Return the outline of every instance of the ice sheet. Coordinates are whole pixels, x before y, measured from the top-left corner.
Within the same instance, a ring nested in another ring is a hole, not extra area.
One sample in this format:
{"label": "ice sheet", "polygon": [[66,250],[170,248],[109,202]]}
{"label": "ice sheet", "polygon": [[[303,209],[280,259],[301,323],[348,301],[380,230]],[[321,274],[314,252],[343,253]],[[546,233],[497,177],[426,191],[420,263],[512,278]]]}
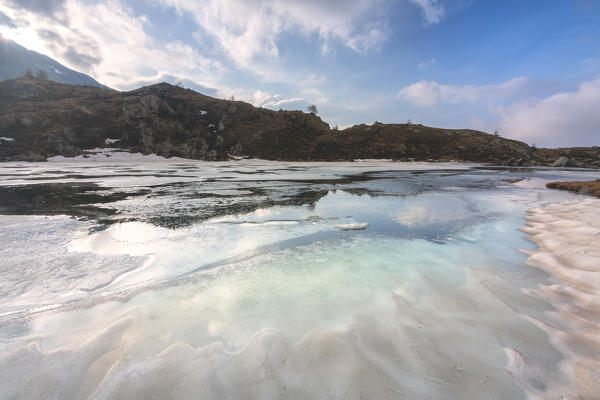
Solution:
{"label": "ice sheet", "polygon": [[[265,204],[249,212],[229,213],[174,229],[138,220],[98,226],[97,222],[63,217],[0,215],[0,398],[90,399],[287,398],[478,398],[495,399],[596,397],[598,311],[596,278],[597,254],[591,250],[598,236],[598,202],[575,194],[546,190],[543,183],[558,173],[576,180],[583,172],[512,172],[451,169],[433,173],[394,171],[376,164],[377,180],[338,180],[346,175],[366,172],[360,168],[316,163],[308,169],[302,163],[247,164],[207,164],[197,179],[220,178],[202,182],[207,191],[244,191],[305,184],[325,193],[306,204]],[[127,219],[145,204],[155,212],[161,200],[178,209],[195,187],[180,192],[111,203]],[[183,163],[146,180],[146,184],[180,179],[172,174],[189,174]],[[19,166],[47,180],[55,173],[24,162]],[[116,180],[134,177],[94,177],[98,184],[111,188]],[[366,230],[341,231],[335,226],[368,223]],[[153,163],[134,167],[144,172],[165,170]],[[81,180],[102,174],[82,168],[83,177],[59,179]],[[224,185],[222,176],[231,173],[241,180]],[[99,166],[107,175],[126,166]],[[527,233],[519,231],[529,210]],[[303,180],[335,178],[334,183]],[[77,170],[80,166],[66,163],[64,169]],[[279,174],[298,181],[272,179]]]}
{"label": "ice sheet", "polygon": [[[27,178],[35,177],[48,179],[36,179],[35,183],[52,182],[70,182],[90,176],[88,180],[96,181],[103,186],[127,185],[142,186],[150,183],[155,184],[181,181],[183,177],[187,181],[203,181],[222,178],[226,175],[229,179],[242,180],[286,179],[309,180],[338,178],[350,174],[378,171],[410,171],[421,170],[425,171],[454,169],[466,170],[475,164],[408,162],[382,162],[376,161],[355,163],[351,162],[335,162],[331,163],[313,162],[281,162],[252,159],[246,159],[233,162],[211,162],[182,159],[164,159],[163,157],[147,155],[140,159],[130,159],[133,154],[125,153],[126,160],[101,155],[102,163],[90,157],[74,160],[58,156],[52,159],[52,163],[28,163],[22,162],[0,163],[0,185],[11,185],[32,183]],[[102,175],[102,179],[98,179],[98,175]]]}

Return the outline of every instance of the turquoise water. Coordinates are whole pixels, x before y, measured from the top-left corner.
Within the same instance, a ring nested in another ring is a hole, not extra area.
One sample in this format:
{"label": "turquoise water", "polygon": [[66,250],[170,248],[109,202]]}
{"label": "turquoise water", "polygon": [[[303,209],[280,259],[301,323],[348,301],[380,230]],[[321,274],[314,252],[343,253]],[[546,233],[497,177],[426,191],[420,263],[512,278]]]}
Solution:
{"label": "turquoise water", "polygon": [[[387,165],[367,179],[331,182],[325,166],[316,176],[289,176],[252,182],[263,190],[280,190],[283,199],[292,187],[305,186],[325,193],[305,204],[261,203],[246,212],[227,213],[172,229],[136,218],[96,229],[98,222],[63,216],[0,215],[3,264],[0,298],[0,398],[302,398],[524,398],[529,394],[542,395],[553,383],[564,381],[559,366],[564,357],[530,318],[542,319],[552,306],[528,294],[526,289],[546,284],[546,274],[525,264],[527,256],[520,250],[535,249],[520,230],[527,209],[577,196],[544,189],[544,183],[555,176],[579,177],[583,172],[463,170],[391,171]],[[165,203],[190,210],[185,196],[164,195],[161,207],[149,197],[118,200],[113,205],[124,215],[139,216],[143,212],[160,212]],[[521,377],[515,377],[507,355],[517,352],[529,361]],[[335,227],[341,223],[369,223],[367,230],[343,232]],[[340,170],[332,178],[361,172]],[[273,162],[273,177],[281,174]],[[203,181],[205,188],[220,182]]]}

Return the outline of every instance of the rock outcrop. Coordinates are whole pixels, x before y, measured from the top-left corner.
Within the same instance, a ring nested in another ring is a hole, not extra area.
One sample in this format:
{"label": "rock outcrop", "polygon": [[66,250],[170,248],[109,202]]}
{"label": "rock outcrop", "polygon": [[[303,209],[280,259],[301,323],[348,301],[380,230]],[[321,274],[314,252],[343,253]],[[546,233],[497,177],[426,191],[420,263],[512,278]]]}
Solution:
{"label": "rock outcrop", "polygon": [[600,147],[563,149],[537,149],[524,143],[473,130],[442,129],[413,124],[388,124],[358,125],[342,130],[332,129],[316,115],[299,111],[276,111],[254,107],[246,102],[215,99],[187,89],[162,83],[127,92],[120,92],[103,88],[67,85],[31,77],[0,81],[0,136],[15,139],[0,142],[0,160],[41,160],[55,155],[74,156],[82,154],[84,149],[106,147],[106,143],[136,152],[205,160],[224,160],[229,158],[253,157],[277,160],[349,160],[363,158],[382,158],[400,160],[435,161],[453,160],[501,164],[510,166],[553,165],[600,168]]}

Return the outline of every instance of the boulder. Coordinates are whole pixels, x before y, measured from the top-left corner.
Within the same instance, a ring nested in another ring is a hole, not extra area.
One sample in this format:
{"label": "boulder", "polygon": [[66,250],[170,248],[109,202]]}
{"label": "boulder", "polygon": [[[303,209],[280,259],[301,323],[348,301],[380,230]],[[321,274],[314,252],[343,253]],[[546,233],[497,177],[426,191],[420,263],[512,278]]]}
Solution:
{"label": "boulder", "polygon": [[556,160],[551,166],[554,167],[566,167],[569,161],[569,158],[564,156],[562,156]]}

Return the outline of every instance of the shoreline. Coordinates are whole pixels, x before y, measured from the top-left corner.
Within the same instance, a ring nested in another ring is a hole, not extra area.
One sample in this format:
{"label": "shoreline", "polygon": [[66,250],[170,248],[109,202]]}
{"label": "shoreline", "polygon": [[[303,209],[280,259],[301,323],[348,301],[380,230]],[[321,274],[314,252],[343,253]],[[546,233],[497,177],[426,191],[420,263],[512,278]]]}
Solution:
{"label": "shoreline", "polygon": [[545,320],[529,319],[547,334],[550,340],[565,358],[559,366],[569,381],[564,384],[558,384],[548,392],[554,398],[580,398],[585,399],[600,398],[600,335],[600,245],[600,199],[588,198],[551,204],[544,207],[529,209],[526,218],[527,224],[521,230],[531,236],[529,238],[539,249],[525,252],[530,255],[526,263],[549,274],[548,279],[549,285],[528,290],[529,294],[552,305],[556,309],[546,312]]}
{"label": "shoreline", "polygon": [[550,189],[555,189],[569,191],[582,194],[588,194],[593,196],[600,197],[600,179],[595,181],[563,181],[551,182],[545,185]]}

